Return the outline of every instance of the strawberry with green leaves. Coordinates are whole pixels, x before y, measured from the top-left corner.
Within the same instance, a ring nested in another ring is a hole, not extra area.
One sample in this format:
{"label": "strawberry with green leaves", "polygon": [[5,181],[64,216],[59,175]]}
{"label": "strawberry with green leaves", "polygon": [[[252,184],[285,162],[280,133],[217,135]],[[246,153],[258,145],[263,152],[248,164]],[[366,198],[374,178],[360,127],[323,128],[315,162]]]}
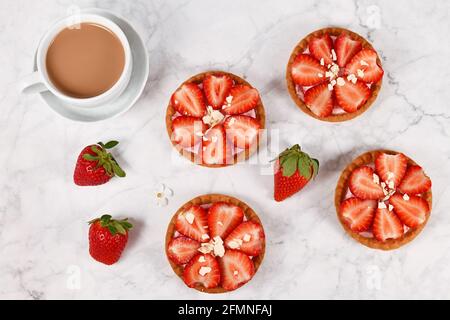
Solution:
{"label": "strawberry with green leaves", "polygon": [[117,145],[118,141],[110,141],[105,144],[101,142],[95,145],[91,145],[84,148],[81,152],[77,160],[73,178],[75,183],[80,186],[91,186],[100,185],[106,183],[114,176],[125,177],[125,173],[111,154],[107,150],[111,149]]}
{"label": "strawberry with green leaves", "polygon": [[101,217],[90,221],[89,238],[89,254],[97,261],[109,265],[116,263],[119,259],[128,241],[128,232],[134,226],[126,219],[118,220],[112,219],[111,215],[102,215]]}
{"label": "strawberry with green leaves", "polygon": [[300,146],[297,144],[292,147],[285,150],[277,157],[274,170],[274,199],[277,201],[282,201],[301,190],[304,186],[318,174],[319,166],[319,160],[312,158],[307,154],[301,150]]}

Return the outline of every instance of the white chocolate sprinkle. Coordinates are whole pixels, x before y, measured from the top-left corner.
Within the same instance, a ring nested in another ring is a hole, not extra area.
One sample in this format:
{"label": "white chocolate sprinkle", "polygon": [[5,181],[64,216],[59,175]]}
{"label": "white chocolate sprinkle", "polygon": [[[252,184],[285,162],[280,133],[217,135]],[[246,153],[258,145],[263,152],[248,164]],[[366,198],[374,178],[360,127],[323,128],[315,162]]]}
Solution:
{"label": "white chocolate sprinkle", "polygon": [[332,56],[332,60],[334,61],[338,60],[337,59],[336,53],[334,49],[332,49],[331,52]]}
{"label": "white chocolate sprinkle", "polygon": [[366,61],[362,60],[360,60],[360,65],[365,66],[369,66],[369,65]]}
{"label": "white chocolate sprinkle", "polygon": [[202,276],[204,276],[212,270],[211,267],[206,267],[202,266],[199,271],[199,274]]}
{"label": "white chocolate sprinkle", "polygon": [[201,238],[203,239],[201,240],[205,240],[210,238],[208,234],[202,234]]}
{"label": "white chocolate sprinkle", "polygon": [[195,217],[191,212],[187,212],[185,215],[185,218],[189,224],[193,224]]}
{"label": "white chocolate sprinkle", "polygon": [[345,80],[341,77],[338,77],[337,80],[337,85],[342,86],[346,85],[345,84]]}

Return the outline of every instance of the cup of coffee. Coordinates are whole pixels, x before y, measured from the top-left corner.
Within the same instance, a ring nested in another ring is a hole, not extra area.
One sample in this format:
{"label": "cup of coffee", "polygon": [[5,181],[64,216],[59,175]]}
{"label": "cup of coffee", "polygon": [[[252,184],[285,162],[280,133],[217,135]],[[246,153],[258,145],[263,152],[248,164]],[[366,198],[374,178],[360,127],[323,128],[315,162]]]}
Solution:
{"label": "cup of coffee", "polygon": [[120,96],[129,83],[132,69],[132,55],[128,41],[124,33],[115,23],[103,16],[92,14],[80,14],[76,16],[68,17],[56,23],[43,37],[38,48],[36,58],[37,71],[25,78],[22,87],[23,93],[36,93],[48,90],[60,99],[75,106],[86,107],[93,107],[102,105]]}

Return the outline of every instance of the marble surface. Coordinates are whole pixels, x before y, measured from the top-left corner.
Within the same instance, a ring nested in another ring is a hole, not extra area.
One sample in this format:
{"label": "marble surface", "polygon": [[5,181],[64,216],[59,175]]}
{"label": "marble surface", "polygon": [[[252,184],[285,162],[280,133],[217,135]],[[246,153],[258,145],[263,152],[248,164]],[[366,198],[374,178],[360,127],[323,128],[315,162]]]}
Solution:
{"label": "marble surface", "polygon": [[[126,299],[211,298],[311,299],[450,298],[450,120],[448,79],[450,44],[445,38],[450,32],[449,1],[439,1],[215,1],[213,6],[208,0],[66,1],[2,0],[0,6],[0,167],[0,299]],[[32,69],[34,51],[42,34],[52,22],[74,10],[76,6],[106,8],[126,17],[142,34],[150,54],[150,75],[143,96],[130,111],[115,119],[93,124],[76,123],[57,116],[36,96],[23,96],[18,91],[16,83]],[[261,93],[266,109],[272,144],[262,150],[259,160],[225,169],[212,170],[192,165],[174,155],[165,130],[164,113],[171,92],[187,77],[207,69],[223,69],[246,77]],[[210,192],[223,193],[239,197],[255,209],[263,221],[267,237],[267,253],[261,268],[249,284],[234,292],[216,296],[202,294],[187,288],[173,273],[164,254],[164,237],[168,221],[179,206],[194,196]],[[396,251],[384,252],[368,249],[348,237],[338,223],[333,203],[334,187],[341,170],[353,158],[366,150],[388,147],[404,152],[422,165],[433,180],[433,211],[428,225],[414,242]],[[287,93],[284,79],[287,60],[297,41],[311,31],[331,24],[349,28],[368,38],[381,54],[385,71],[383,87],[376,103],[366,114],[348,123],[328,124],[310,118],[297,109]],[[272,178],[268,173],[268,159],[282,149],[296,142],[321,161],[321,170],[317,180],[296,196],[280,204],[272,200]],[[107,139],[119,139],[118,158],[129,175],[124,179],[115,179],[102,187],[78,188],[72,182],[73,162],[84,145]],[[89,257],[87,244],[88,220],[106,212],[131,219],[136,225],[125,253],[118,264],[107,268]],[[154,204],[153,185],[164,182],[175,191],[167,207],[157,208]]]}

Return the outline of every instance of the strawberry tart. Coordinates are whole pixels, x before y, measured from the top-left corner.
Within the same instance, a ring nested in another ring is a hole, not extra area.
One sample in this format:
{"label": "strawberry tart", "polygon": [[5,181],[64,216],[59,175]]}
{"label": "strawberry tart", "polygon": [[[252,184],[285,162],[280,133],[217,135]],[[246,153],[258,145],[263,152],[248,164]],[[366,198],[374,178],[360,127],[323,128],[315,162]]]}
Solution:
{"label": "strawberry tart", "polygon": [[212,71],[199,74],[192,77],[183,83],[172,95],[166,114],[166,123],[167,131],[173,145],[180,154],[197,164],[209,167],[225,167],[247,159],[258,149],[260,132],[265,126],[265,112],[258,91],[243,79],[233,74],[219,71]]}
{"label": "strawberry tart", "polygon": [[358,34],[342,28],[324,28],[310,34],[300,41],[291,54],[287,67],[286,76],[288,89],[292,98],[299,108],[309,115],[320,120],[332,122],[339,122],[352,119],[366,111],[375,100],[381,87],[383,72],[380,59],[377,53],[369,42]]}
{"label": "strawberry tart", "polygon": [[237,289],[252,279],[263,259],[265,251],[265,234],[260,220],[255,212],[243,202],[233,197],[216,194],[210,194],[197,197],[183,205],[174,215],[168,227],[166,238],[166,254],[175,273],[184,281],[187,286],[203,292],[212,293],[221,293]]}
{"label": "strawberry tart", "polygon": [[356,158],[342,173],[337,185],[335,195],[335,204],[338,218],[347,233],[362,244],[372,248],[386,250],[395,249],[413,240],[422,230],[427,222],[430,215],[432,203],[431,181],[422,168],[404,154],[393,151],[383,150],[378,150],[365,153]]}

